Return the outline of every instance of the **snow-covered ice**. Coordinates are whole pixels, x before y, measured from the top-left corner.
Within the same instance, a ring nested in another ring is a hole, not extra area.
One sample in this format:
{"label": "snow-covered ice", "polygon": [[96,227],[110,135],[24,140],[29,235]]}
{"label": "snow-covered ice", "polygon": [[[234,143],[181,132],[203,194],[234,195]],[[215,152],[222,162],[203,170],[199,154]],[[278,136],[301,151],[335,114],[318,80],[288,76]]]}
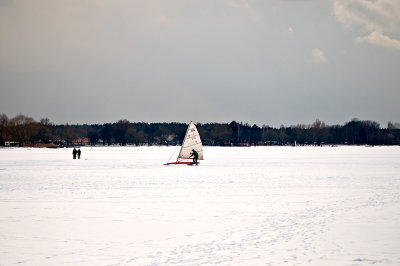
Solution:
{"label": "snow-covered ice", "polygon": [[342,146],[338,147],[204,147],[205,160],[198,166],[162,166],[177,147],[83,147],[81,160],[72,160],[72,149],[44,149],[26,148],[0,149],[0,265],[240,265],[400,265],[400,147],[363,147]]}

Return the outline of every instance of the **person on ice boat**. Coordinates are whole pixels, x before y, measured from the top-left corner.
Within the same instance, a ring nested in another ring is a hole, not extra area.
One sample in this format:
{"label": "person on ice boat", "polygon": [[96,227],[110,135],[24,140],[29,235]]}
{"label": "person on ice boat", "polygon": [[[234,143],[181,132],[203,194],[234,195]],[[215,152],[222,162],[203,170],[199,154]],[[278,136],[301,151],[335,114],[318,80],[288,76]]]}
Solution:
{"label": "person on ice boat", "polygon": [[193,164],[198,165],[198,162],[197,161],[199,156],[197,152],[193,149],[192,148],[192,153],[190,153],[190,157],[193,157]]}
{"label": "person on ice boat", "polygon": [[[197,160],[203,160],[203,153],[202,144],[201,140],[200,135],[194,123],[190,122],[186,131],[185,135],[183,139],[181,148],[177,157],[175,161],[170,161],[174,154],[173,153],[168,161],[165,165],[196,165],[200,164]],[[193,158],[193,162],[189,160]]]}

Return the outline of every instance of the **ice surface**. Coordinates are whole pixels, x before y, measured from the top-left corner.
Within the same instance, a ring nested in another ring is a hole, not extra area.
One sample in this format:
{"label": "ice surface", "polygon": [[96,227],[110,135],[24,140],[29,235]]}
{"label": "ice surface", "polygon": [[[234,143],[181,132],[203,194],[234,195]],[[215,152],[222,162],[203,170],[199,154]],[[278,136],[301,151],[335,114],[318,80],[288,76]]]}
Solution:
{"label": "ice surface", "polygon": [[177,147],[83,147],[81,160],[72,160],[72,149],[33,149],[26,148],[0,149],[0,265],[276,265],[400,265],[400,147],[204,147],[205,160],[198,166],[162,166]]}

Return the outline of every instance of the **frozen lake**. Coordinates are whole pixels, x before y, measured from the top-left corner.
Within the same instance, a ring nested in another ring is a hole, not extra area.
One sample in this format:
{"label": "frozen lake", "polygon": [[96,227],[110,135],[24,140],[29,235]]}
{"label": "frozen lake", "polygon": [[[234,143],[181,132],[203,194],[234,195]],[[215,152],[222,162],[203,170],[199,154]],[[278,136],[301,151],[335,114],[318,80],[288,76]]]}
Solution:
{"label": "frozen lake", "polygon": [[0,149],[0,265],[240,265],[400,265],[400,147],[204,147],[205,160],[198,166],[162,166],[177,147],[83,147],[81,160],[72,160],[72,149],[38,149],[32,148]]}

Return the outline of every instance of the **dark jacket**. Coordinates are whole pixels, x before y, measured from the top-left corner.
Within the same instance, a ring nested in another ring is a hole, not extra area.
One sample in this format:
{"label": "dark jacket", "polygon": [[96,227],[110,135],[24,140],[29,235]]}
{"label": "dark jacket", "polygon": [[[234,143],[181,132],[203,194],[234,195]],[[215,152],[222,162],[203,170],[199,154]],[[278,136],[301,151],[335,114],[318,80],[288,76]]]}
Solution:
{"label": "dark jacket", "polygon": [[197,151],[193,150],[190,157],[194,156],[193,157],[193,158],[198,159],[199,155],[198,155]]}

